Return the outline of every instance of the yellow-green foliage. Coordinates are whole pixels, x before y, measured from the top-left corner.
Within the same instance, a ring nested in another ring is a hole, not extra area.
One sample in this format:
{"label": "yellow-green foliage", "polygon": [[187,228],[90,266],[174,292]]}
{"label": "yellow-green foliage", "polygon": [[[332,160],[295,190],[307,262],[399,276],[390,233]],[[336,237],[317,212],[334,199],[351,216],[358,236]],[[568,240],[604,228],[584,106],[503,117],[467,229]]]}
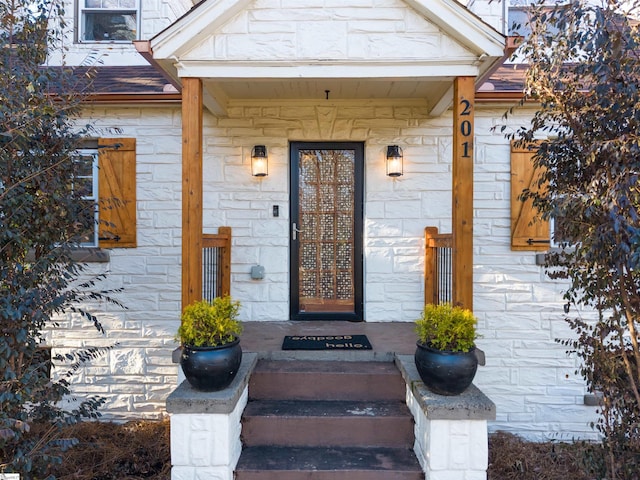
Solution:
{"label": "yellow-green foliage", "polygon": [[220,346],[231,342],[241,334],[243,327],[237,319],[241,302],[232,300],[230,296],[216,297],[211,303],[206,300],[195,302],[185,308],[181,317],[181,325],[178,330],[176,339],[184,345],[189,345],[198,347],[205,346]]}
{"label": "yellow-green foliage", "polygon": [[448,304],[435,305],[427,304],[424,309],[420,319],[416,320],[416,332],[418,336],[419,342],[439,350],[458,351],[467,352],[472,348],[477,337],[476,331],[477,319],[470,310]]}

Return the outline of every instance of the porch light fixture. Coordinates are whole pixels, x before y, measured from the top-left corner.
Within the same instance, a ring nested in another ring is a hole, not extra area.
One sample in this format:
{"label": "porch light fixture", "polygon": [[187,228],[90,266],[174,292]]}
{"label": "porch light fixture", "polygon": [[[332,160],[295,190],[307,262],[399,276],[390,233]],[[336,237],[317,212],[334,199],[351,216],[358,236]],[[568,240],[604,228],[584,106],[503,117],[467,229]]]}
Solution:
{"label": "porch light fixture", "polygon": [[401,148],[397,145],[390,145],[387,147],[386,162],[386,172],[387,176],[394,177],[398,177],[403,175],[403,152]]}
{"label": "porch light fixture", "polygon": [[268,175],[268,159],[266,146],[262,145],[255,145],[252,150],[251,159],[252,171],[252,175],[258,177],[263,177]]}

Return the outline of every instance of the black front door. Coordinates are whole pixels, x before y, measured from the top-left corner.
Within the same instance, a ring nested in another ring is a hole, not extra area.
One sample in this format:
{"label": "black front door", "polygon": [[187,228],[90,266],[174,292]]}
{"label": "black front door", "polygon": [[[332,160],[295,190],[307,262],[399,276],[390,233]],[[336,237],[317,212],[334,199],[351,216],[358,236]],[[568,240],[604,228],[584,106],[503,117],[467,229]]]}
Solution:
{"label": "black front door", "polygon": [[340,320],[363,321],[362,254],[364,144],[355,142],[293,142],[290,147],[291,183],[290,215],[291,320]]}

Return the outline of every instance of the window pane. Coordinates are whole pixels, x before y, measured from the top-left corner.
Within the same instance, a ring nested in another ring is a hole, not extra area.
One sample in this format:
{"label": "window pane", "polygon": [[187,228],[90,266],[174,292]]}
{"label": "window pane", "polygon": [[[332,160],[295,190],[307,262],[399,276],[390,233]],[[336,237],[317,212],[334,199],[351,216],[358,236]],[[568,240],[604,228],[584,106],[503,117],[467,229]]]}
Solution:
{"label": "window pane", "polygon": [[81,202],[82,208],[78,220],[83,227],[83,232],[74,240],[79,244],[83,246],[97,246],[95,235],[97,224],[96,225],[95,205],[93,201]]}
{"label": "window pane", "polygon": [[88,8],[99,8],[103,5],[101,5],[101,0],[86,0],[85,3],[85,7]]}
{"label": "window pane", "polygon": [[[530,19],[530,9],[527,7],[522,7],[510,7],[508,11],[508,22],[509,35],[516,36],[516,35],[528,38],[531,34],[531,26],[529,25]],[[554,25],[547,25],[546,28],[548,33],[554,35],[558,32],[558,28]],[[549,12],[552,11],[551,7],[548,8]]]}
{"label": "window pane", "polygon": [[77,224],[80,230],[74,241],[83,246],[97,246],[98,209],[97,206],[97,178],[93,177],[97,175],[97,164],[98,158],[97,149],[83,149],[77,151],[73,158],[77,169],[72,180],[72,187],[75,193],[81,195],[83,199],[78,201],[79,208],[78,213]]}
{"label": "window pane", "polygon": [[77,193],[84,197],[93,197],[93,177],[87,178],[77,178],[74,183],[74,187]]}
{"label": "window pane", "polygon": [[84,40],[105,41],[128,41],[136,39],[136,13],[100,13],[88,12],[84,14],[85,18],[85,29]]}
{"label": "window pane", "polygon": [[94,157],[91,155],[78,155],[76,158],[78,168],[77,172],[77,176],[93,176],[93,167]]}

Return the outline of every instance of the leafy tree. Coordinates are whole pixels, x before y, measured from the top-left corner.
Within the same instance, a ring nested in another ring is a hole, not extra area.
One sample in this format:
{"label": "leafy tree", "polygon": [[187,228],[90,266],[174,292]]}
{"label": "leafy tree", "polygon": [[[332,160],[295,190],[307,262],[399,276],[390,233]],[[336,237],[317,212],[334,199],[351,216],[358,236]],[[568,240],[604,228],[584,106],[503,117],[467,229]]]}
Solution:
{"label": "leafy tree", "polygon": [[84,132],[75,126],[81,99],[76,93],[78,85],[68,68],[42,68],[49,48],[60,48],[64,25],[58,21],[63,15],[63,2],[56,0],[21,1],[5,0],[0,3],[0,472],[19,472],[24,479],[46,477],[50,464],[61,461],[55,454],[72,442],[58,438],[59,427],[86,417],[97,417],[101,398],[90,398],[65,411],[60,400],[70,393],[70,377],[83,363],[101,353],[101,349],[88,349],[67,355],[65,371],[51,381],[49,374],[52,362],[44,353],[45,328],[51,326],[56,315],[68,310],[80,312],[102,332],[102,327],[96,318],[74,306],[91,299],[109,298],[106,292],[93,292],[94,279],[81,283],[82,265],[71,262],[71,250],[84,233],[93,228],[93,215],[87,211],[87,202],[78,201],[83,193],[73,186],[79,167],[73,155]]}
{"label": "leafy tree", "polygon": [[620,0],[601,1],[573,0],[550,9],[541,2],[532,7],[529,25],[531,34],[518,53],[529,64],[522,103],[535,102],[540,106],[529,125],[510,135],[523,145],[535,144],[534,164],[538,167],[540,191],[525,191],[523,198],[531,198],[543,217],[555,219],[554,239],[565,246],[562,251],[546,255],[551,277],[568,279],[566,312],[571,305],[596,308],[598,320],[587,321],[582,317],[566,319],[577,334],[576,339],[561,341],[582,360],[581,372],[591,391],[603,394],[597,429],[602,433],[607,454],[602,465],[608,479],[636,478],[640,469],[640,352],[639,348],[640,298],[640,141],[640,31],[634,18],[638,13],[637,4]]}

